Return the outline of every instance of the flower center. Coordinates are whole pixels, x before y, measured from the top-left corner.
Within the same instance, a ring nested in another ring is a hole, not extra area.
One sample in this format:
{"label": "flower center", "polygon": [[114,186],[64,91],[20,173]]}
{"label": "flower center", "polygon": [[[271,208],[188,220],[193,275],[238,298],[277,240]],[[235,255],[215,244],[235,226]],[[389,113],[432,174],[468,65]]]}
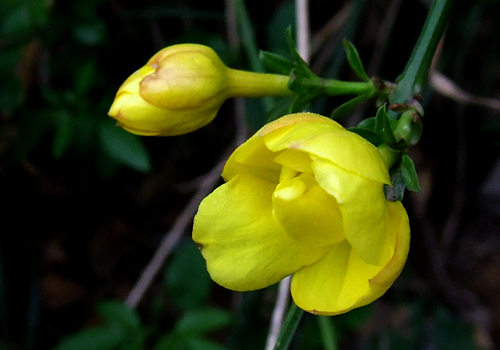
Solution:
{"label": "flower center", "polygon": [[278,155],[274,160],[282,165],[279,183],[273,194],[273,215],[289,235],[295,239],[308,245],[317,246],[328,246],[343,241],[345,237],[341,214],[336,200],[318,185],[310,168],[311,161],[308,154],[299,151],[287,150]]}

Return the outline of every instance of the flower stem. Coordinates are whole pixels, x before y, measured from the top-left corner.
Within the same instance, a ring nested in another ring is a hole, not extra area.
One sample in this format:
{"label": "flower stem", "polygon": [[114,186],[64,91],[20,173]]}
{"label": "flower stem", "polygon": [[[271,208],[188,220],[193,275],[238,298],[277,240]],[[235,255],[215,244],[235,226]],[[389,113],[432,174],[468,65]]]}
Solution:
{"label": "flower stem", "polygon": [[[389,99],[390,103],[405,104],[416,94],[420,93],[423,85],[427,78],[435,51],[446,27],[448,17],[453,0],[434,0],[431,5],[430,9],[416,45],[405,68],[397,81],[398,83],[394,93]],[[393,112],[388,115],[393,119],[397,119],[397,114]]]}
{"label": "flower stem", "polygon": [[274,350],[287,350],[292,340],[295,333],[297,327],[303,315],[304,311],[297,306],[294,302],[292,302],[280,332],[278,339],[274,348]]}
{"label": "flower stem", "polygon": [[376,89],[374,85],[371,81],[367,82],[356,82],[344,81],[333,79],[323,80],[323,82],[325,89],[325,94],[330,96],[345,95],[359,95],[372,94],[376,92]]}
{"label": "flower stem", "polygon": [[227,72],[228,82],[228,93],[230,97],[264,97],[290,95],[290,96],[294,94],[288,87],[289,77],[284,75],[251,72],[233,69],[228,68]]}

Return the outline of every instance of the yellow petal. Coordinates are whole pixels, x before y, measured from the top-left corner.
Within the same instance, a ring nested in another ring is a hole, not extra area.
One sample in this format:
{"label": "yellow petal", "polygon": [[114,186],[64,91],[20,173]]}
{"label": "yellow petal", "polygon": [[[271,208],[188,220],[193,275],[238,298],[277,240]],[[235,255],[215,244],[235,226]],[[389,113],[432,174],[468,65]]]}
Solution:
{"label": "yellow petal", "polygon": [[352,249],[346,241],[334,246],[321,260],[314,264],[303,268],[293,275],[291,290],[295,303],[308,312],[325,315],[334,315],[343,313],[368,304],[382,296],[394,282],[401,272],[405,264],[409,249],[410,239],[410,231],[408,218],[405,210],[400,202],[387,202],[389,217],[388,236],[396,238],[396,247],[393,257],[384,268],[368,264]]}
{"label": "yellow petal", "polygon": [[141,135],[148,135],[169,136],[183,134],[197,129],[209,123],[215,116],[220,106],[210,109],[213,106],[207,106],[199,110],[177,111],[167,110],[154,106],[142,99],[140,95],[124,92],[117,95],[109,112],[109,115],[116,119],[119,125],[131,132]]}
{"label": "yellow petal", "polygon": [[408,216],[401,202],[393,202],[387,201],[387,205],[389,214],[388,237],[396,237],[396,245],[394,254],[390,262],[386,265],[382,271],[370,280],[370,284],[373,289],[379,290],[379,293],[383,294],[387,288],[386,286],[391,284],[398,277],[402,270],[406,261],[409,252],[410,240],[410,229]]}
{"label": "yellow petal", "polygon": [[325,159],[313,156],[312,168],[318,183],[322,188],[336,199],[343,219],[345,236],[356,252],[368,263],[380,266],[385,265],[391,258],[394,251],[395,241],[388,238],[387,231],[387,225],[388,215],[382,183],[370,180],[345,170]]}
{"label": "yellow petal", "polygon": [[140,81],[145,77],[155,72],[155,68],[147,65],[142,67],[128,77],[120,87],[117,93],[118,94],[123,92],[127,92],[131,94],[139,94],[140,88]]}
{"label": "yellow petal", "polygon": [[240,291],[259,289],[273,284],[302,267],[318,261],[326,252],[328,248],[314,247],[307,247],[293,240],[275,221],[272,215],[272,204],[271,200],[275,185],[269,182],[250,175],[243,174],[234,177],[228,182],[218,188],[202,201],[194,221],[193,234],[193,240],[201,246],[201,251],[207,262],[207,268],[213,280],[217,283],[229,289]]}
{"label": "yellow petal", "polygon": [[[285,192],[286,197],[281,193],[288,188],[278,188],[273,195],[273,214],[278,222],[282,225],[286,232],[296,240],[302,243],[306,246],[329,246],[345,239],[341,214],[335,199],[327,193],[320,187],[316,185],[306,191],[304,190],[295,196],[290,196]],[[291,186],[298,187],[295,183],[302,183],[305,190],[306,186],[305,182],[301,181],[299,176],[291,180]]]}
{"label": "yellow petal", "polygon": [[343,129],[338,123],[329,118],[313,113],[294,113],[282,117],[272,122],[265,125],[257,134],[261,137],[267,134],[283,128],[300,124],[307,123],[318,123],[333,124]]}
{"label": "yellow petal", "polygon": [[333,246],[330,250],[321,260],[314,264],[303,268],[294,274],[291,286],[292,297],[299,307],[314,314],[331,315],[343,313],[352,309],[359,299],[370,294],[369,280],[377,274],[383,267],[368,264],[352,249],[346,240]]}
{"label": "yellow petal", "polygon": [[208,50],[204,47],[196,48],[189,46],[184,50],[171,53],[162,58],[157,65],[155,73],[147,76],[140,82],[140,93],[145,100],[152,104],[165,109],[190,109],[199,107],[204,104],[220,104],[226,99],[225,90],[227,82],[226,73],[227,69],[213,50]]}
{"label": "yellow petal", "polygon": [[272,182],[277,184],[279,179],[281,168],[274,160],[277,155],[267,149],[262,139],[257,137],[253,136],[235,150],[226,163],[222,175],[225,181],[228,181],[238,174],[249,174]]}
{"label": "yellow petal", "polygon": [[327,159],[342,168],[372,180],[379,181],[383,183],[390,184],[390,179],[388,171],[381,155],[375,147],[362,137],[343,128],[337,123],[332,120],[329,122],[324,122],[318,123],[313,121],[286,127],[266,134],[262,136],[266,145],[271,151],[276,152],[286,149],[298,150]]}
{"label": "yellow petal", "polygon": [[285,150],[276,156],[273,161],[281,165],[299,172],[305,173],[312,174],[311,163],[312,161],[308,153],[303,152],[294,150]]}

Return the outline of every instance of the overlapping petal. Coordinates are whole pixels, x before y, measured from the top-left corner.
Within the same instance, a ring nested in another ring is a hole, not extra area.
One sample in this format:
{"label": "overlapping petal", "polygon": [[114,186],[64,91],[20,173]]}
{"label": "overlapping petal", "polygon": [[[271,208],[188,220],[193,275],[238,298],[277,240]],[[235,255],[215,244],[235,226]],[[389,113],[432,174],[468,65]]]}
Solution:
{"label": "overlapping petal", "polygon": [[222,175],[225,181],[228,181],[238,174],[251,174],[277,184],[280,175],[281,167],[277,163],[273,161],[276,156],[277,155],[267,149],[262,139],[257,137],[253,136],[242,145],[235,150],[226,163]]}
{"label": "overlapping petal", "polygon": [[393,255],[395,243],[387,239],[387,215],[386,201],[383,195],[383,184],[351,173],[323,158],[313,157],[312,167],[317,181],[323,189],[335,197],[340,208],[346,238],[360,256],[366,261],[372,264],[381,266],[387,263]]}
{"label": "overlapping petal", "polygon": [[237,176],[218,188],[202,202],[195,218],[193,230],[193,240],[200,245],[202,253],[207,262],[207,268],[213,280],[225,287],[238,291],[253,290],[265,287],[277,282],[288,275],[320,259],[327,251],[328,247],[314,247],[306,246],[292,239],[272,217],[272,194],[274,190],[274,184],[251,175],[242,174]]}
{"label": "overlapping petal", "polygon": [[387,202],[389,209],[389,235],[395,239],[397,243],[394,255],[390,262],[384,267],[368,264],[352,249],[347,241],[335,245],[319,262],[301,269],[294,274],[291,286],[291,290],[294,301],[300,307],[312,313],[326,315],[333,315],[343,313],[355,308],[369,304],[384,294],[401,272],[408,254],[410,235],[408,218],[404,209],[400,202]]}
{"label": "overlapping petal", "polygon": [[[354,133],[347,131],[334,121],[326,118],[330,122],[325,122],[321,116],[316,123],[316,118],[308,123],[292,125],[265,133],[261,133],[266,145],[271,151],[276,152],[286,149],[299,150],[309,154],[318,156],[328,160],[342,168],[361,176],[390,185],[390,178],[382,157],[375,147],[366,140]],[[361,153],[364,157],[360,157]]]}

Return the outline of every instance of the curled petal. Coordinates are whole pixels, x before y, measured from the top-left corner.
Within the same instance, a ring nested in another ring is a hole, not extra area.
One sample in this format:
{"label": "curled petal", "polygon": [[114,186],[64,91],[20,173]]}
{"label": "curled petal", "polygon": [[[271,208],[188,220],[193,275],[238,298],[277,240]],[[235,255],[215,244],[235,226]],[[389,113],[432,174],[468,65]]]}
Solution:
{"label": "curled petal", "polygon": [[375,265],[382,266],[388,262],[394,253],[395,240],[389,240],[387,236],[387,223],[388,217],[386,203],[383,193],[382,183],[370,180],[347,171],[332,163],[328,160],[317,157],[313,157],[312,167],[316,178],[320,186],[336,199],[342,215],[345,235],[348,241],[356,252],[367,262]]}
{"label": "curled petal", "polygon": [[304,266],[311,264],[319,260],[329,248],[321,247],[307,247],[291,238],[276,222],[272,215],[272,204],[271,200],[274,187],[272,183],[250,175],[243,174],[234,177],[228,182],[218,188],[202,201],[194,221],[193,234],[193,240],[200,245],[202,254],[207,262],[207,269],[213,280],[217,283],[227,288],[239,291],[259,289],[275,283]]}
{"label": "curled petal", "polygon": [[291,287],[292,297],[297,305],[308,312],[325,315],[334,315],[344,313],[358,307],[366,305],[374,301],[385,293],[402,271],[408,254],[410,233],[407,215],[401,203],[388,202],[389,212],[389,235],[397,237],[396,249],[392,258],[386,266],[382,267],[368,264],[350,247],[347,241],[335,245],[319,262],[303,268],[294,274]]}
{"label": "curled petal", "polygon": [[226,163],[222,175],[225,181],[228,181],[239,174],[250,174],[277,184],[279,178],[281,167],[273,161],[276,155],[267,149],[262,139],[254,136],[249,139],[235,150]]}
{"label": "curled petal", "polygon": [[[322,117],[319,123],[315,121],[298,125],[292,124],[280,129],[276,129],[271,132],[263,133],[264,130],[273,130],[269,127],[265,128],[260,132],[267,146],[271,151],[276,152],[286,149],[297,150],[326,159],[344,169],[366,178],[388,184],[390,184],[390,180],[388,172],[383,159],[379,151],[375,147],[362,137],[346,130],[339,124],[332,120]],[[303,113],[298,115],[292,115],[300,119],[304,118]]]}
{"label": "curled petal", "polygon": [[[276,219],[290,236],[307,246],[330,246],[345,239],[345,235],[343,230],[341,213],[335,200],[319,186],[316,185],[303,193],[296,198],[292,199],[285,198],[280,195],[280,190],[274,191],[273,202],[274,207],[273,214]],[[299,178],[294,178],[295,182],[299,182]]]}

